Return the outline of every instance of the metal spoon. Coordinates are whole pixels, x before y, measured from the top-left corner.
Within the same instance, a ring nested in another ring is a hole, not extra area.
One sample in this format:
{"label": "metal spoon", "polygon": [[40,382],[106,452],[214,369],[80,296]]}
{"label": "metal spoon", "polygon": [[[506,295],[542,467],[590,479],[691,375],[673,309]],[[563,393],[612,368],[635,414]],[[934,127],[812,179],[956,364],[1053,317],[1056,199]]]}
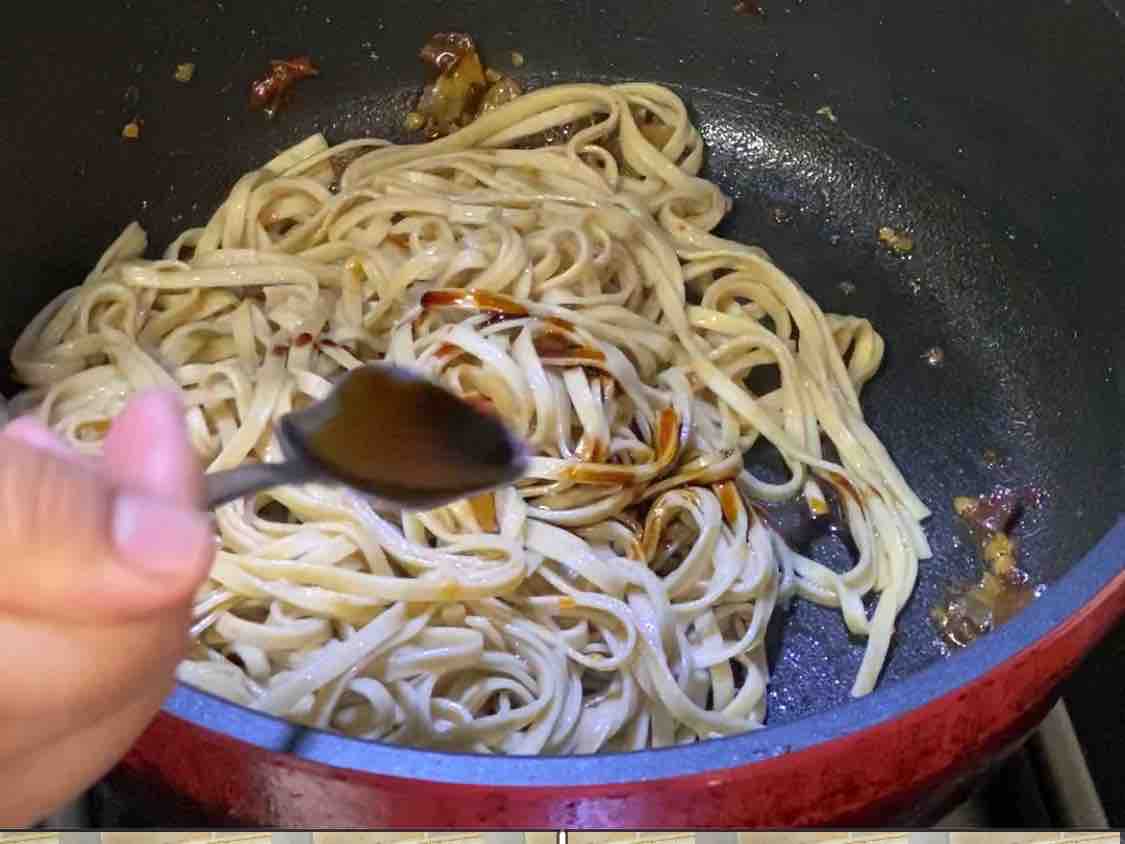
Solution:
{"label": "metal spoon", "polygon": [[276,429],[286,460],[276,463],[250,464],[206,475],[206,501],[209,509],[243,496],[281,485],[320,482],[345,484],[401,509],[429,509],[515,481],[527,470],[526,449],[498,418],[480,410],[420,374],[398,367],[375,364],[354,369],[342,378],[325,400],[280,418]]}

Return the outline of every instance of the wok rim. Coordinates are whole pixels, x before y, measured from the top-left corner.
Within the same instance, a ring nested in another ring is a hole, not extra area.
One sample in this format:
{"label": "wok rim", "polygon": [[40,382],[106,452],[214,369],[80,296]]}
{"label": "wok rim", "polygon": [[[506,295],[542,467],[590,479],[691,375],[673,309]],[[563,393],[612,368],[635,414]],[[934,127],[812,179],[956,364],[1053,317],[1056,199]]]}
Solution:
{"label": "wok rim", "polygon": [[291,723],[178,683],[161,711],[191,725],[259,749],[331,769],[442,784],[494,788],[544,787],[563,788],[650,783],[659,780],[705,775],[803,751],[871,729],[922,708],[963,687],[987,677],[1004,675],[1004,663],[1026,648],[1050,636],[1058,627],[1090,611],[1092,602],[1114,589],[1125,594],[1125,581],[1118,576],[1125,570],[1125,516],[1124,512],[1099,543],[1014,621],[976,642],[973,646],[876,690],[868,696],[792,722],[737,735],[671,748],[580,756],[494,756],[420,749],[353,738]]}

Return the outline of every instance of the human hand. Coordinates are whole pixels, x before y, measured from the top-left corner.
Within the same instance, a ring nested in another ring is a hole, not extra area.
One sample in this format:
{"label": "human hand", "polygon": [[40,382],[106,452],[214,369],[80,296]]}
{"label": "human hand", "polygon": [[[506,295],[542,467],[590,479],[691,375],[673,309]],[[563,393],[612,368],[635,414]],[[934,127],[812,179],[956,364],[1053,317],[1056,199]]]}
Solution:
{"label": "human hand", "polygon": [[187,649],[191,599],[209,571],[215,545],[208,517],[200,511],[202,473],[187,437],[181,404],[174,395],[155,392],[136,397],[113,423],[100,459],[80,456],[35,419],[13,420],[0,436],[0,826],[28,826],[82,792],[111,768],[148,724],[174,685],[174,670]]}

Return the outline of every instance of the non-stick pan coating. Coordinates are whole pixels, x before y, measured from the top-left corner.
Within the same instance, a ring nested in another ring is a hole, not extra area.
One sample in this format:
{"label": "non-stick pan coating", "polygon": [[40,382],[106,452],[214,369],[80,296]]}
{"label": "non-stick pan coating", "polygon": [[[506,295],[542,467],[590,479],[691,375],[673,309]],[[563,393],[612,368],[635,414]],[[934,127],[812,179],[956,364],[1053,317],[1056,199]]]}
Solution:
{"label": "non-stick pan coating", "polygon": [[[1121,210],[1110,201],[1123,173],[1110,139],[1123,123],[1122,35],[1107,7],[1091,2],[1041,4],[769,2],[764,21],[719,3],[276,3],[269,6],[224,2],[91,4],[69,11],[30,9],[42,19],[6,28],[2,173],[7,194],[0,239],[4,268],[0,336],[6,346],[52,294],[80,279],[127,220],[138,218],[160,248],[176,231],[202,222],[237,176],[314,130],[339,140],[361,135],[395,137],[422,74],[415,50],[433,30],[463,28],[477,35],[489,59],[503,69],[515,48],[528,60],[515,75],[536,85],[582,79],[659,81],[676,87],[692,106],[709,146],[708,171],[737,202],[721,233],[764,246],[826,309],[869,317],[888,342],[885,365],[863,396],[868,419],[934,515],[927,528],[935,552],[900,623],[883,683],[895,683],[941,656],[927,610],[950,582],[972,577],[977,563],[956,532],[950,498],[1006,484],[1033,483],[1047,493],[1043,508],[1025,517],[1023,561],[1038,578],[1053,583],[1105,533],[1123,507],[1121,347]],[[779,724],[844,702],[862,652],[861,642],[849,641],[838,613],[797,601],[771,639],[775,660],[769,719]],[[246,108],[246,86],[269,59],[309,51],[322,68],[322,78],[301,84],[291,107],[272,122]],[[884,225],[912,230],[916,247],[907,259],[879,247],[876,231]],[[144,120],[139,142],[122,141],[121,125],[138,115]],[[176,63],[195,61],[196,77],[188,86],[172,80]],[[941,367],[927,366],[922,353],[937,345],[945,354]],[[831,105],[839,123],[813,113]]]}

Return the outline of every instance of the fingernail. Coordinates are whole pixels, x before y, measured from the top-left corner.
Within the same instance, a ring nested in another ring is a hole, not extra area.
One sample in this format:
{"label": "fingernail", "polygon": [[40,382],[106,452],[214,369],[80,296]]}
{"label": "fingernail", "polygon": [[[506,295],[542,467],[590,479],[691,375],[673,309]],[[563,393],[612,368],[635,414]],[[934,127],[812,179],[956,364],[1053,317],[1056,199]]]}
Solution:
{"label": "fingernail", "polygon": [[61,457],[73,457],[78,455],[63,440],[38,419],[32,416],[23,416],[17,418],[8,424],[3,430],[3,435],[19,441],[31,447],[46,451]]}
{"label": "fingernail", "polygon": [[142,571],[164,574],[196,567],[213,546],[213,532],[208,519],[203,514],[146,497],[130,494],[121,494],[116,501],[113,516],[113,537],[117,552],[123,561]]}

